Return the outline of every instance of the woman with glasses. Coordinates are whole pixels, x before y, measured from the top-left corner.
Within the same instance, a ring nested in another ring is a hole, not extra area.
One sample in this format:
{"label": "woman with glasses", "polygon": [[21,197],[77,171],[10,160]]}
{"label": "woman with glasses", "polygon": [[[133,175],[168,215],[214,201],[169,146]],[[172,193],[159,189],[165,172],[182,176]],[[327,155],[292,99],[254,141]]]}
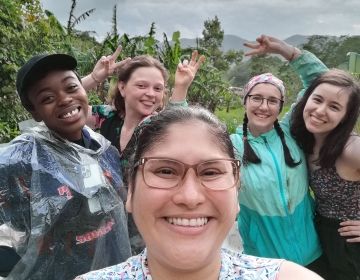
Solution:
{"label": "woman with glasses", "polygon": [[[243,125],[231,137],[233,143],[243,164],[241,171],[241,191],[239,197],[241,210],[238,219],[238,227],[243,241],[244,253],[264,257],[284,258],[305,266],[326,278],[326,264],[322,257],[322,252],[313,219],[313,201],[309,193],[309,187],[306,158],[294,139],[290,134],[289,113],[279,122],[278,117],[283,107],[285,96],[285,90],[282,80],[269,73],[254,76],[244,88],[244,99],[245,113]],[[326,66],[312,54],[306,51],[302,51],[282,41],[272,37],[261,35],[255,44],[245,44],[254,50],[247,55],[273,53],[283,56],[300,76],[305,88],[316,77],[327,70]]]}
{"label": "woman with glasses", "polygon": [[253,257],[220,248],[234,221],[239,210],[237,198],[240,162],[234,158],[234,150],[225,126],[213,115],[203,108],[179,107],[166,110],[151,119],[149,123],[143,125],[138,138],[138,145],[129,169],[129,189],[126,207],[133,215],[136,224],[146,243],[146,248],[141,254],[129,258],[126,262],[100,270],[91,272],[81,276],[76,279],[165,279],[169,280],[176,279],[279,279],[322,279],[314,273],[298,265],[284,260]]}

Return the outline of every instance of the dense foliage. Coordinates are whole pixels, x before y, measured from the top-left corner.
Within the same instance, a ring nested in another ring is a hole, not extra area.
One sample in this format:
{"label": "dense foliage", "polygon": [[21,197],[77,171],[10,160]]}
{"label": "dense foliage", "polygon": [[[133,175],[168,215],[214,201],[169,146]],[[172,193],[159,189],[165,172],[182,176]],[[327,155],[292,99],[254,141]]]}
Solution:
{"label": "dense foliage", "polygon": [[339,36],[341,37],[313,35],[309,38],[308,42],[303,45],[303,48],[310,51],[319,57],[328,67],[333,68],[333,67],[347,69],[348,63],[348,56],[347,58],[349,52],[355,52],[360,53],[360,36]]}
{"label": "dense foliage", "polygon": [[[156,39],[156,27],[154,22],[151,26],[148,33],[142,36],[131,37],[126,34],[119,35],[117,29],[116,6],[114,6],[112,20],[113,26],[105,40],[99,44],[92,36],[92,32],[80,32],[76,30],[76,24],[90,17],[97,10],[91,9],[77,16],[76,7],[76,0],[71,1],[67,26],[63,27],[50,11],[44,11],[40,4],[40,0],[0,0],[0,42],[1,46],[0,63],[0,143],[8,141],[18,134],[18,123],[30,117],[20,104],[15,88],[16,71],[34,54],[48,52],[57,52],[68,53],[76,57],[79,63],[78,70],[81,76],[90,72],[95,62],[103,55],[111,54],[120,43],[123,49],[119,59],[142,54],[149,54],[159,59],[171,73],[168,85],[170,93],[174,83],[174,76],[179,60],[190,57],[192,50],[181,48],[180,38],[181,34],[177,31],[173,33],[170,39],[164,34],[161,42]],[[198,103],[213,111],[224,108],[226,113],[232,108],[241,106],[240,97],[230,91],[230,86],[242,87],[253,75],[265,72],[271,72],[283,79],[287,89],[287,101],[292,102],[301,86],[299,79],[284,61],[275,56],[260,56],[244,61],[242,51],[231,50],[223,54],[221,50],[224,35],[219,18],[215,18],[204,21],[203,37],[199,41],[198,50],[207,56],[207,60],[199,71],[190,89],[188,99],[190,103]],[[317,55],[330,67],[338,66],[347,60],[346,54],[350,51],[359,52],[360,36],[351,37],[345,36],[339,38],[322,36],[312,36],[304,48],[313,52]],[[90,93],[90,99],[91,104],[105,102],[107,93],[111,80],[98,86],[97,90]]]}
{"label": "dense foliage", "polygon": [[[1,44],[0,63],[0,143],[8,141],[18,134],[18,122],[30,118],[29,114],[24,110],[19,101],[15,88],[15,83],[17,70],[34,54],[48,52],[61,52],[70,53],[79,58],[81,67],[80,74],[90,70],[97,58],[91,50],[96,46],[95,40],[89,37],[83,40],[83,35],[79,35],[71,36],[65,32],[61,25],[51,12],[41,10],[40,0],[16,0],[12,1],[4,0],[0,0],[0,40]],[[86,55],[83,56],[81,50],[86,50]],[[84,61],[89,61],[88,68]]]}

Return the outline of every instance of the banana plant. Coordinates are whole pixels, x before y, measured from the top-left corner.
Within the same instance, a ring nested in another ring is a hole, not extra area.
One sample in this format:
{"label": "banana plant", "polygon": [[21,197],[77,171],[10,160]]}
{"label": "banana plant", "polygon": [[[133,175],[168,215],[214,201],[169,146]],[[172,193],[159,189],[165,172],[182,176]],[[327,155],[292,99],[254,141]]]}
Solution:
{"label": "banana plant", "polygon": [[74,14],[75,9],[77,2],[76,0],[72,0],[72,4],[71,7],[67,24],[67,31],[68,35],[71,35],[73,33],[74,27],[82,21],[88,18],[95,10],[95,8],[89,10],[81,14],[80,16],[76,17]]}

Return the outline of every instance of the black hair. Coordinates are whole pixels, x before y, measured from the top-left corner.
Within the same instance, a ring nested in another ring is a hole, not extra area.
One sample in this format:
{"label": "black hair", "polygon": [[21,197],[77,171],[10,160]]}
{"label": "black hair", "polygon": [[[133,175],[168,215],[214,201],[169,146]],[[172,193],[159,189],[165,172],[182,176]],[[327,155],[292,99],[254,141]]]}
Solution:
{"label": "black hair", "polygon": [[[261,163],[261,160],[252,148],[250,143],[249,143],[247,135],[248,131],[248,118],[246,112],[244,116],[243,127],[243,135],[244,151],[242,161],[243,164],[246,165],[249,163],[252,163],[257,164]],[[301,160],[297,162],[295,162],[291,155],[290,151],[286,143],[285,136],[284,138],[284,133],[279,124],[278,120],[274,121],[274,126],[277,133],[280,138],[282,144],[284,156],[285,158],[285,163],[290,167],[294,167],[300,164]]]}
{"label": "black hair", "polygon": [[247,129],[248,123],[248,118],[246,113],[245,112],[243,123],[243,127],[242,125],[243,131],[243,138],[244,150],[242,159],[242,163],[245,165],[247,165],[249,163],[253,163],[257,164],[261,162],[260,158],[258,157],[252,148],[248,140],[248,127]]}
{"label": "black hair", "polygon": [[346,113],[343,119],[326,137],[320,150],[318,160],[315,162],[322,167],[330,167],[334,165],[336,160],[341,154],[359,117],[360,99],[360,84],[348,73],[342,70],[332,69],[316,78],[306,90],[303,96],[294,108],[291,119],[291,133],[299,145],[304,151],[308,155],[312,154],[315,143],[315,139],[313,134],[307,130],[303,117],[303,113],[306,103],[313,92],[320,84],[325,83],[340,87],[342,88],[341,92],[349,93],[349,98],[346,109]]}
{"label": "black hair", "polygon": [[207,125],[209,132],[216,140],[216,145],[220,146],[225,153],[231,158],[235,158],[235,154],[233,146],[225,125],[219,121],[217,117],[207,110],[198,106],[188,107],[178,106],[168,108],[141,125],[138,130],[137,135],[137,145],[133,156],[129,163],[128,176],[131,187],[135,186],[135,181],[137,169],[136,164],[144,154],[156,145],[158,145],[167,135],[169,127],[174,124],[192,121],[200,121]]}

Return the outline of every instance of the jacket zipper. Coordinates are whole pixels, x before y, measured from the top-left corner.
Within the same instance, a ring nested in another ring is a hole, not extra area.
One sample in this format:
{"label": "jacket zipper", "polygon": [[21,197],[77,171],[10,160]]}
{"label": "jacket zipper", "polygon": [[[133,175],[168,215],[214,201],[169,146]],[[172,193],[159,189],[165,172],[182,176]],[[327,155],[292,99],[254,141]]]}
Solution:
{"label": "jacket zipper", "polygon": [[[297,234],[293,231],[292,220],[289,212],[290,208],[290,204],[287,203],[284,192],[284,188],[281,174],[279,164],[270,146],[267,141],[267,139],[263,136],[261,136],[265,144],[265,145],[270,153],[276,168],[276,171],[279,183],[280,188],[281,198],[283,205],[283,207],[285,210],[291,229],[290,228],[293,238],[295,238]],[[302,257],[300,256],[298,252],[300,252],[297,244],[294,241],[294,247],[296,247],[297,256],[300,261],[303,261]]]}
{"label": "jacket zipper", "polygon": [[270,153],[275,165],[276,169],[277,176],[280,187],[281,198],[283,205],[284,210],[285,208],[286,214],[287,215],[289,215],[289,207],[285,197],[284,190],[284,188],[281,174],[279,165],[274,154],[269,145],[266,138],[262,136],[262,138],[267,148]]}

